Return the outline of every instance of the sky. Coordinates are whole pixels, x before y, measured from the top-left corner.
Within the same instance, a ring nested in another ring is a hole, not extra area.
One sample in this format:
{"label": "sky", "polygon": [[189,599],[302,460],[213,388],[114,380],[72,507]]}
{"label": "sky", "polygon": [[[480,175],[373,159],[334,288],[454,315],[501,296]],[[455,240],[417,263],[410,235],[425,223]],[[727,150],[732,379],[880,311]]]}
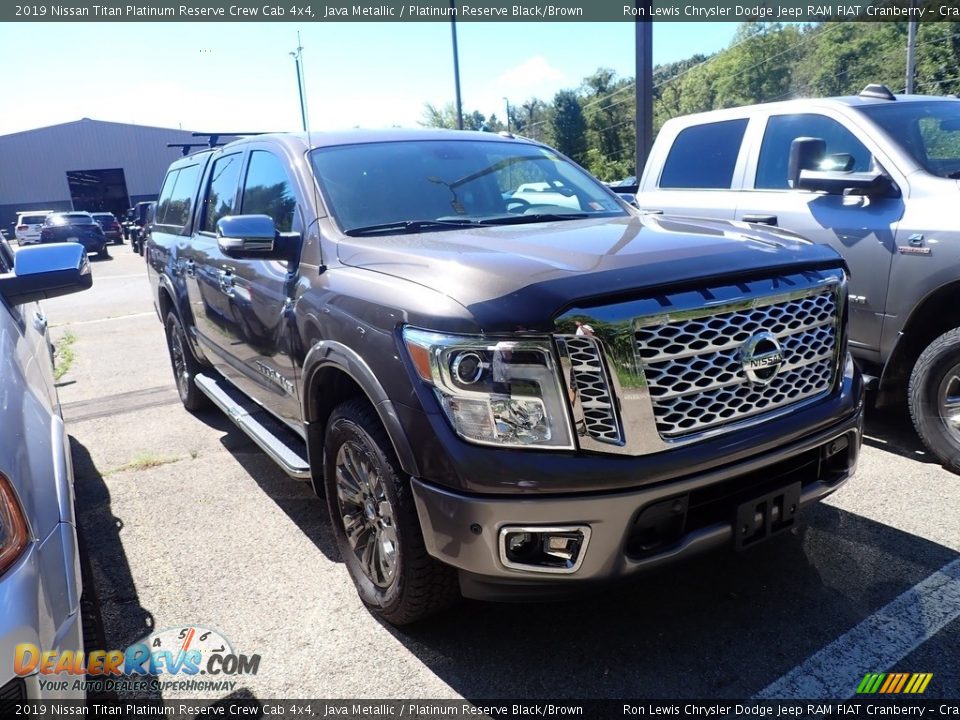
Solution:
{"label": "sky", "polygon": [[[324,130],[353,127],[417,126],[428,102],[440,107],[454,100],[451,30],[449,22],[401,23],[95,23],[0,24],[0,135],[87,118],[198,131],[250,132],[300,130],[300,114],[293,52],[299,30],[310,129]],[[534,96],[549,101],[559,89],[575,87],[599,67],[610,67],[620,76],[634,76],[634,23],[470,23],[457,23],[463,108],[505,118],[505,97],[516,105]],[[737,23],[655,23],[652,58],[657,65],[726,48],[736,31]]]}

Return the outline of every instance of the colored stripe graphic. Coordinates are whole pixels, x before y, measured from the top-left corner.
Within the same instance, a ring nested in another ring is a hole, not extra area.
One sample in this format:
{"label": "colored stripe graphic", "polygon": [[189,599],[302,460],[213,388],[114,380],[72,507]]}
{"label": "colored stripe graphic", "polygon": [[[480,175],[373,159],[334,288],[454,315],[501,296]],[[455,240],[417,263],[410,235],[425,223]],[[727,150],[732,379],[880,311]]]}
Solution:
{"label": "colored stripe graphic", "polygon": [[933,676],[933,673],[867,673],[857,688],[856,694],[921,694],[925,691]]}

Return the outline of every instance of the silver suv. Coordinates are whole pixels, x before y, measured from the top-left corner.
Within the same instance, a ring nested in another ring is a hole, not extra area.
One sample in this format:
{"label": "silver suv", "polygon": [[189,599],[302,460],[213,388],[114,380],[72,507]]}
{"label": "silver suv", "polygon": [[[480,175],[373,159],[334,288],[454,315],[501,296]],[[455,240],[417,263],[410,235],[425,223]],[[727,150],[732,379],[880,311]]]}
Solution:
{"label": "silver suv", "polygon": [[[0,700],[78,698],[84,692],[73,689],[75,677],[63,678],[38,672],[42,653],[64,651],[75,653],[84,649],[80,613],[81,581],[73,500],[73,480],[70,453],[54,382],[45,315],[37,301],[89,288],[93,281],[83,246],[73,243],[41,245],[12,250],[6,241],[0,241],[0,356],[4,365],[0,375],[0,427],[4,428],[0,436],[0,657],[8,660],[0,669]],[[58,685],[45,682],[59,679],[71,681]]]}
{"label": "silver suv", "polygon": [[960,99],[893,95],[885,86],[870,85],[858,96],[789,101],[709,112],[668,121],[658,135],[639,186],[638,205],[646,211],[776,225],[837,249],[851,270],[849,305],[850,349],[868,374],[878,381],[878,405],[906,397],[916,429],[929,449],[950,468],[960,471],[960,226],[955,215],[960,193]]}

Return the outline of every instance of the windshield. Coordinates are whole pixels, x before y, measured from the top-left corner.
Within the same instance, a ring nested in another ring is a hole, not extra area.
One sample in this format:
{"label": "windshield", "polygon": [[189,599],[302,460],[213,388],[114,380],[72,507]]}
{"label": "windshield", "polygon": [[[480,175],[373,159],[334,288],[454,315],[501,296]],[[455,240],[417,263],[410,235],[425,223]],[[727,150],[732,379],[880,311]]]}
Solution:
{"label": "windshield", "polygon": [[892,137],[924,168],[932,174],[947,178],[960,178],[960,101],[918,101],[865,106],[858,108]]}
{"label": "windshield", "polygon": [[416,140],[348,145],[316,149],[311,153],[312,165],[334,218],[345,233],[441,230],[461,225],[517,223],[627,214],[611,193],[596,180],[549,149],[523,143],[467,140]]}

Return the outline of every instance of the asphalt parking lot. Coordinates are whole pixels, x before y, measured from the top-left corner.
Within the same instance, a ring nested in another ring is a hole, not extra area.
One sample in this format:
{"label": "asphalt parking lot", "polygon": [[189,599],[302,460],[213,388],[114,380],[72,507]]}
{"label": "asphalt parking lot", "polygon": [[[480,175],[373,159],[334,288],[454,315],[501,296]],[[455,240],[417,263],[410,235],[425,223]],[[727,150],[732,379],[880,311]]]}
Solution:
{"label": "asphalt parking lot", "polygon": [[174,390],[162,328],[152,307],[143,260],[126,245],[113,247],[111,260],[93,260],[94,289],[45,303],[54,341],[72,337],[72,363],[60,382],[59,393],[72,445],[79,517],[94,571],[108,648],[123,648],[157,628],[198,625],[220,629],[239,652],[262,656],[258,674],[237,678],[237,686],[222,696],[269,698],[645,698],[850,697],[866,672],[931,672],[926,698],[957,698],[960,686],[960,479],[934,463],[921,447],[903,411],[869,413],[859,474],[825,503],[807,513],[805,528],[742,554],[718,553],[593,596],[558,604],[499,605],[468,602],[420,626],[399,630],[381,624],[362,607],[334,546],[324,505],[307,486],[290,479],[217,410],[194,416],[183,409]]}

